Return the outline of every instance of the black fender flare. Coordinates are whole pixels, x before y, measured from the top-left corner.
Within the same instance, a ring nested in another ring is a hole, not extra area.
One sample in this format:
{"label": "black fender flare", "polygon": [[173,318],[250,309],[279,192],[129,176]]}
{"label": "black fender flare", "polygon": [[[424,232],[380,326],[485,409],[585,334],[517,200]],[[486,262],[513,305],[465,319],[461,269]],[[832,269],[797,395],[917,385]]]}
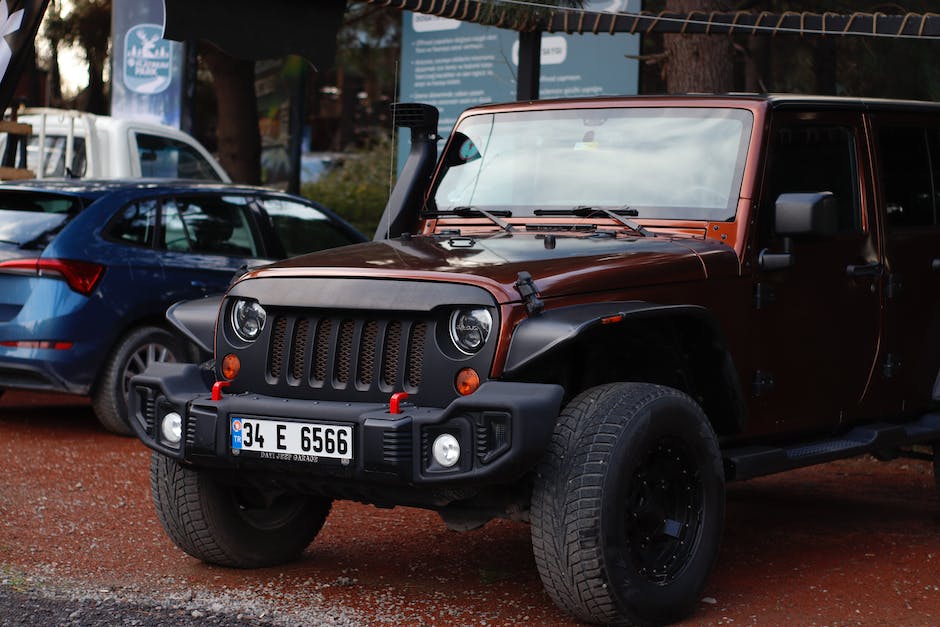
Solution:
{"label": "black fender flare", "polygon": [[707,328],[716,349],[721,352],[720,363],[716,365],[720,370],[723,383],[728,386],[728,399],[729,409],[733,414],[732,422],[739,430],[745,425],[747,413],[745,399],[737,371],[720,327],[712,314],[707,308],[696,305],[666,305],[642,301],[614,301],[570,306],[547,310],[539,315],[527,318],[516,327],[511,338],[503,371],[502,378],[510,380],[520,375],[529,366],[571,344],[591,330],[604,325],[614,325],[635,320],[667,317],[691,319]]}
{"label": "black fender flare", "polygon": [[199,299],[179,302],[171,306],[166,313],[166,318],[170,324],[201,350],[210,355],[214,353],[214,334],[223,296],[220,294]]}

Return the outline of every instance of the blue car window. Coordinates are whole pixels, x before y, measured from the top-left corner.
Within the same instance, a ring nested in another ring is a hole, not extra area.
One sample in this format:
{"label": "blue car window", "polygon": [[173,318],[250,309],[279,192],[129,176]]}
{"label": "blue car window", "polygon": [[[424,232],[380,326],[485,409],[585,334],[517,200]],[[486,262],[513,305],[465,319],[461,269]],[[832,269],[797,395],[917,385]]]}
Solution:
{"label": "blue car window", "polygon": [[0,245],[27,249],[42,250],[68,222],[71,218],[82,210],[84,204],[80,198],[70,196],[15,190],[4,190],[0,195]]}
{"label": "blue car window", "polygon": [[279,198],[260,198],[265,212],[270,216],[274,229],[282,244],[286,254],[290,257],[358,242],[322,212],[308,205]]}
{"label": "blue car window", "polygon": [[171,251],[246,257],[258,257],[259,247],[251,228],[248,213],[248,198],[239,196],[218,197],[214,196],[190,197],[165,201],[163,207],[163,246]]}
{"label": "blue car window", "polygon": [[129,205],[116,216],[109,229],[109,236],[122,242],[136,245],[149,246],[153,245],[153,235],[156,221],[157,201],[152,199],[148,199]]}

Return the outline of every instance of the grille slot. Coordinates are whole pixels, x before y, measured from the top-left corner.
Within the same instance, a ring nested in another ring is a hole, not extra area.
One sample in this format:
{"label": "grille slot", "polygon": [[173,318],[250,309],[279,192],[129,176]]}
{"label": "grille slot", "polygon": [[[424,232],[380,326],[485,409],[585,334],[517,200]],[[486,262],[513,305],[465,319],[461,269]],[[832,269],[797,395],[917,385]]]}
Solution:
{"label": "grille slot", "polygon": [[288,313],[279,313],[274,318],[270,333],[266,371],[268,384],[274,386],[285,385],[384,394],[397,390],[417,393],[422,381],[426,350],[429,346],[428,338],[433,335],[432,323],[427,320],[390,320],[358,319],[350,316],[322,317],[293,316]]}
{"label": "grille slot", "polygon": [[298,321],[295,327],[293,346],[291,354],[290,366],[291,382],[295,384],[303,380],[305,368],[304,368],[309,329],[310,322],[305,318]]}
{"label": "grille slot", "polygon": [[427,323],[421,322],[413,326],[407,354],[407,384],[413,391],[420,387],[423,368],[424,348],[427,329]]}
{"label": "grille slot", "polygon": [[346,388],[349,381],[351,366],[353,341],[353,337],[355,329],[355,323],[351,320],[343,320],[339,329],[337,345],[337,354],[335,374],[335,387],[340,388]]}
{"label": "grille slot", "polygon": [[312,384],[315,386],[322,386],[325,382],[328,369],[330,349],[330,339],[332,327],[332,323],[329,319],[325,319],[318,322],[314,349],[315,353],[313,369]]}
{"label": "grille slot", "polygon": [[377,347],[376,341],[378,326],[377,322],[373,321],[369,321],[365,325],[363,329],[359,355],[358,373],[356,379],[358,385],[367,389],[371,386],[374,380],[375,358]]}
{"label": "grille slot", "polygon": [[278,316],[275,320],[272,328],[270,352],[268,373],[273,380],[279,380],[283,371],[286,343],[287,319],[282,316]]}
{"label": "grille slot", "polygon": [[383,352],[384,356],[382,371],[382,379],[387,389],[393,389],[398,380],[398,373],[399,359],[401,352],[401,323],[397,321],[389,323],[386,333]]}

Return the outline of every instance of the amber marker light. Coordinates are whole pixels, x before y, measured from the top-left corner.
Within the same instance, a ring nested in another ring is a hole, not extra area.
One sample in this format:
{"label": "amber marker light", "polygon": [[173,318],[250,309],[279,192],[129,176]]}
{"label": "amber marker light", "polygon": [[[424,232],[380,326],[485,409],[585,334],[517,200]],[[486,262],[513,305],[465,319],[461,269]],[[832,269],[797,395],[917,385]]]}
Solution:
{"label": "amber marker light", "polygon": [[469,395],[475,392],[480,387],[480,376],[471,368],[464,368],[458,372],[455,381],[455,387],[459,394],[463,396]]}
{"label": "amber marker light", "polygon": [[236,378],[240,371],[240,359],[234,354],[228,354],[223,358],[222,363],[221,372],[223,377],[228,380],[232,380]]}

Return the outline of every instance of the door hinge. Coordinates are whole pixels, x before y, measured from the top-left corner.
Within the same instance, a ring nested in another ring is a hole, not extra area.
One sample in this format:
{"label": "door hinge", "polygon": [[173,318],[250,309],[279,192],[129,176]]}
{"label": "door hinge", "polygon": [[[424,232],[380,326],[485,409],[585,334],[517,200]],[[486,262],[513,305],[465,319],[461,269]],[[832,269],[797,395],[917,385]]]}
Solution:
{"label": "door hinge", "polygon": [[901,363],[893,353],[888,353],[883,364],[883,374],[885,378],[890,379],[894,377],[898,369],[901,365]]}
{"label": "door hinge", "polygon": [[903,290],[903,279],[901,275],[892,273],[888,275],[885,288],[885,294],[888,299],[895,299]]}
{"label": "door hinge", "polygon": [[752,385],[752,389],[754,397],[759,397],[773,390],[775,383],[775,379],[771,373],[758,370],[755,373]]}
{"label": "door hinge", "polygon": [[754,308],[758,310],[765,308],[776,301],[776,296],[774,287],[765,283],[756,283],[754,287]]}

